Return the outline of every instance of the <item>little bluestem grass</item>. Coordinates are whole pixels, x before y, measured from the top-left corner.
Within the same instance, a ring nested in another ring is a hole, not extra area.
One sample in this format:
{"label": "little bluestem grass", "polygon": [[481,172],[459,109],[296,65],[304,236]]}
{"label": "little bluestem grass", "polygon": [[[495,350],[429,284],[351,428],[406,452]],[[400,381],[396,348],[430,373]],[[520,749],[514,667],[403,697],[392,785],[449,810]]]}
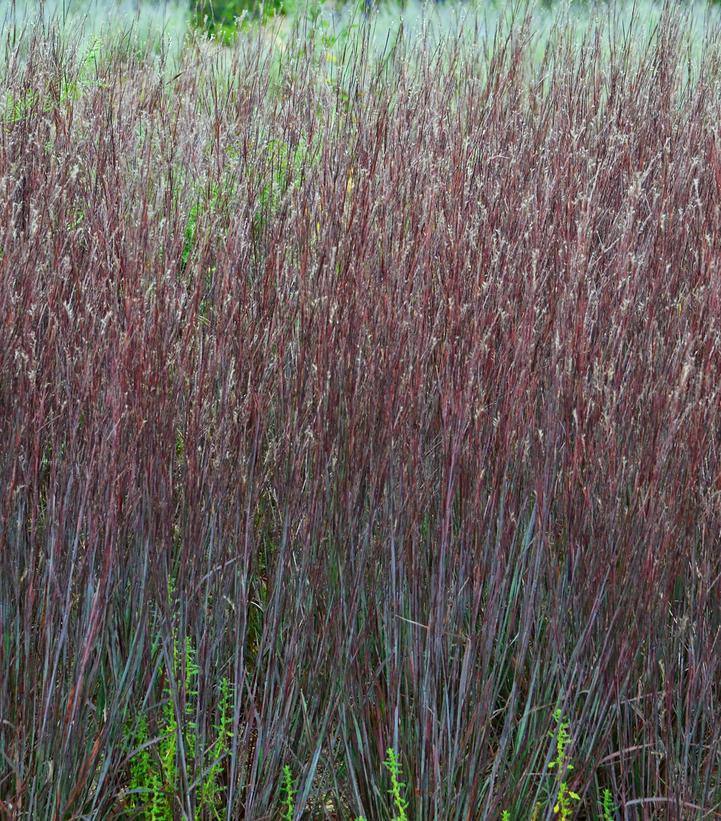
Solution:
{"label": "little bluestem grass", "polygon": [[[0,166],[0,802],[30,818],[107,817],[128,812],[189,817],[276,817],[289,749],[293,755],[293,812],[388,818],[539,818],[599,815],[597,785],[612,785],[623,815],[667,806],[686,816],[718,807],[721,707],[713,695],[720,679],[721,533],[721,210],[721,32],[710,14],[701,35],[681,12],[666,7],[652,31],[613,5],[591,22],[561,12],[550,29],[514,10],[492,30],[470,16],[457,32],[395,29],[378,51],[373,17],[340,37],[318,18],[278,29],[243,29],[229,46],[190,34],[180,50],[128,36],[102,37],[93,52],[45,20],[8,30],[0,65],[3,80]],[[550,751],[548,709],[569,694],[557,723]],[[383,748],[403,744],[390,766]]]}

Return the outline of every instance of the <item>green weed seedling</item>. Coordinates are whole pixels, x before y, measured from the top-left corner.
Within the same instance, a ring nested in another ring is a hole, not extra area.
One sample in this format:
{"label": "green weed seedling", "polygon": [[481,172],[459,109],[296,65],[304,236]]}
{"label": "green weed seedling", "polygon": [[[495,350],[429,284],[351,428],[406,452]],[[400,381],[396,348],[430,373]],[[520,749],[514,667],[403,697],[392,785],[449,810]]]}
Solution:
{"label": "green weed seedling", "polygon": [[296,791],[290,766],[286,765],[283,768],[281,787],[281,797],[282,817],[283,821],[293,821],[294,811],[294,798]]}
{"label": "green weed seedling", "polygon": [[196,811],[196,818],[200,818],[204,809],[208,809],[213,817],[220,821],[221,817],[219,806],[221,802],[221,788],[218,782],[222,767],[222,763],[229,751],[232,732],[231,727],[231,686],[228,678],[224,675],[220,684],[220,694],[218,706],[218,722],[215,727],[216,739],[211,750],[211,766],[201,786],[198,807]]}
{"label": "green weed seedling", "polygon": [[[130,764],[130,808],[140,812],[150,821],[173,821],[172,798],[177,789],[179,775],[177,758],[178,726],[170,685],[166,684],[163,693],[164,701],[158,734],[160,738],[155,758],[146,746],[149,736],[147,719],[143,716],[139,719],[134,735],[134,745],[141,748],[132,758]],[[217,720],[214,743],[207,750],[209,765],[198,789],[195,818],[210,817],[221,821],[222,788],[219,784],[223,761],[229,750],[231,733],[232,689],[228,677],[223,677],[220,682]],[[183,718],[182,738],[190,761],[197,757],[197,728],[193,719],[193,707],[197,700],[199,671],[191,639],[186,637],[184,651],[186,700]],[[176,676],[180,668],[178,643],[174,640],[173,657],[173,672]]]}
{"label": "green weed seedling", "polygon": [[600,803],[602,812],[601,821],[615,821],[616,817],[616,813],[618,809],[613,799],[612,791],[608,788],[604,788]]}
{"label": "green weed seedling", "polygon": [[392,796],[395,811],[398,813],[391,821],[408,821],[406,811],[408,807],[408,803],[403,794],[403,790],[406,785],[400,780],[401,774],[401,766],[398,757],[392,748],[388,748],[387,755],[384,765],[390,773],[391,779],[391,788],[388,793]]}
{"label": "green weed seedling", "polygon": [[256,234],[262,233],[271,217],[279,211],[283,197],[288,191],[301,183],[305,169],[318,159],[319,141],[310,142],[303,135],[293,149],[284,141],[270,138],[263,149],[264,158],[269,172],[258,196],[258,204],[253,219],[253,226]]}
{"label": "green weed seedling", "polygon": [[199,208],[199,204],[195,203],[190,209],[184,233],[184,242],[181,254],[181,271],[185,270],[193,248],[195,240],[197,221]]}
{"label": "green weed seedling", "polygon": [[565,776],[574,768],[568,759],[566,748],[572,739],[568,732],[569,722],[563,720],[560,708],[553,713],[557,726],[557,732],[550,735],[556,738],[556,754],[554,760],[550,762],[549,767],[556,770],[558,787],[556,802],[553,809],[554,813],[560,817],[561,821],[569,821],[573,813],[573,801],[580,801],[580,796],[569,789]]}
{"label": "green weed seedling", "polygon": [[212,187],[209,199],[205,202],[200,193],[189,211],[184,231],[184,241],[181,253],[180,264],[181,272],[185,270],[196,242],[197,229],[198,219],[204,211],[212,211],[217,206],[220,199],[220,190],[217,184]]}
{"label": "green weed seedling", "polygon": [[158,802],[158,797],[162,792],[162,786],[148,748],[144,746],[148,741],[148,728],[145,716],[141,716],[138,721],[134,739],[135,743],[142,748],[133,756],[130,766],[130,796],[129,805],[131,809],[136,810],[155,806]]}
{"label": "green weed seedling", "polygon": [[38,93],[32,89],[28,89],[20,96],[16,97],[11,94],[7,94],[4,103],[4,118],[7,123],[12,124],[20,122],[24,117],[28,115],[39,99]]}

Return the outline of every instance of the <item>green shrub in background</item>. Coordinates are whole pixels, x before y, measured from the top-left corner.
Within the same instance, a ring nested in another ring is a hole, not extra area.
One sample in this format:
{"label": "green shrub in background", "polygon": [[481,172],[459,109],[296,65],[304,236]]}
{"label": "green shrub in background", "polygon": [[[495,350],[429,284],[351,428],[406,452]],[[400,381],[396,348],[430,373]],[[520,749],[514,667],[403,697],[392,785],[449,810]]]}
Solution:
{"label": "green shrub in background", "polygon": [[286,14],[290,11],[290,0],[242,0],[190,0],[191,24],[196,28],[204,30],[221,40],[228,41],[232,40],[240,25],[245,21],[262,20]]}

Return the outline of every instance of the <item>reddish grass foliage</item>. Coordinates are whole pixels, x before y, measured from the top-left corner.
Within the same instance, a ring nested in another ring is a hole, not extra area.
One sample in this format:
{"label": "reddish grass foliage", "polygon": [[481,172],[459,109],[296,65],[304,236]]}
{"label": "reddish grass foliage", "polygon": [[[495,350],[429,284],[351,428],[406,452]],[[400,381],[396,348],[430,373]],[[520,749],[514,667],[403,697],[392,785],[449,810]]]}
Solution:
{"label": "reddish grass foliage", "polygon": [[188,44],[177,67],[123,39],[105,44],[91,69],[63,38],[41,27],[6,50],[0,173],[0,799],[7,818],[98,818],[130,813],[137,723],[148,722],[147,753],[156,759],[173,714],[177,778],[170,797],[176,818],[211,817],[198,796],[212,764],[223,678],[230,683],[232,733],[219,763],[220,818],[277,818],[283,764],[297,776],[296,818],[390,818],[385,750],[398,750],[414,821],[552,816],[555,708],[569,721],[573,770],[566,775],[582,817],[597,816],[599,791],[609,787],[626,817],[690,817],[721,806],[720,394],[721,390],[721,41],[711,29],[690,60],[684,22],[669,14],[650,36],[601,22],[578,37],[559,27],[540,56],[532,26],[517,21],[493,38],[465,33],[442,43],[402,38],[378,57],[363,31],[332,61],[313,32],[296,33],[282,51],[260,35],[243,35],[232,49]]}

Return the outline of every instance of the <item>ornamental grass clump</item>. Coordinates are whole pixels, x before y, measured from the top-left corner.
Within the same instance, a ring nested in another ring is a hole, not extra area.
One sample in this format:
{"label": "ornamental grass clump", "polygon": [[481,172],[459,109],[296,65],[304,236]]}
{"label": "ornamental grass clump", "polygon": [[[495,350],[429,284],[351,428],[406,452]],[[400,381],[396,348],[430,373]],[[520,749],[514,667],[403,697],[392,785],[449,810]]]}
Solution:
{"label": "ornamental grass clump", "polygon": [[[606,815],[696,817],[719,806],[721,635],[721,381],[721,38],[712,17],[693,41],[689,20],[669,9],[650,33],[611,6],[603,19],[584,24],[560,17],[541,39],[534,18],[517,15],[492,31],[468,23],[456,36],[401,32],[379,53],[366,23],[335,39],[321,25],[239,31],[231,46],[190,37],[178,54],[142,47],[129,35],[100,41],[90,66],[70,35],[43,23],[2,39],[0,170],[0,808],[9,818],[100,818],[142,812],[196,819],[277,817],[284,766],[291,766],[294,816],[382,819],[540,818],[557,804],[571,817],[598,817],[601,788],[611,791]],[[573,795],[550,790],[549,717],[557,706],[573,728]],[[403,751],[402,806],[388,796],[387,748]]]}

